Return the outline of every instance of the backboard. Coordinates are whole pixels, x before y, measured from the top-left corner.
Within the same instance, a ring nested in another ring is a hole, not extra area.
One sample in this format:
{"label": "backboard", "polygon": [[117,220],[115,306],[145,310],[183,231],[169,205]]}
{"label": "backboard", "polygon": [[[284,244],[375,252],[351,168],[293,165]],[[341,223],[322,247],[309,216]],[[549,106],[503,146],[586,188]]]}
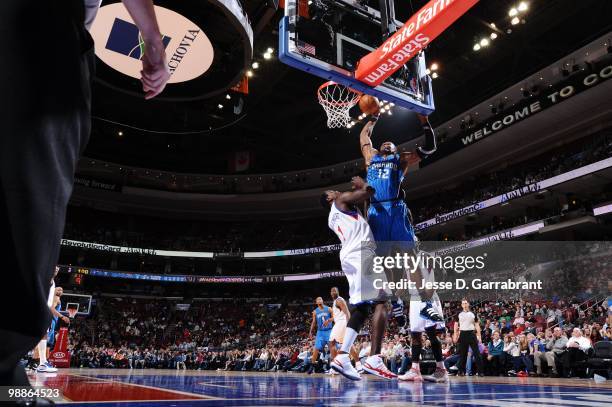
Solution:
{"label": "backboard", "polygon": [[364,93],[426,115],[432,113],[435,108],[430,76],[426,72],[425,53],[421,51],[405,65],[379,85],[372,87],[356,79],[355,72],[358,63],[362,58],[381,46],[388,37],[382,22],[386,19],[398,28],[402,26],[402,22],[395,20],[393,11],[380,11],[367,5],[365,0],[320,0],[308,1],[307,12],[302,0],[285,0],[285,17],[280,21],[279,34],[279,58],[283,63],[320,77],[326,81],[333,81]]}
{"label": "backboard", "polygon": [[60,298],[60,313],[68,314],[70,308],[77,308],[76,315],[89,315],[91,310],[92,295],[87,295],[68,293],[65,292]]}

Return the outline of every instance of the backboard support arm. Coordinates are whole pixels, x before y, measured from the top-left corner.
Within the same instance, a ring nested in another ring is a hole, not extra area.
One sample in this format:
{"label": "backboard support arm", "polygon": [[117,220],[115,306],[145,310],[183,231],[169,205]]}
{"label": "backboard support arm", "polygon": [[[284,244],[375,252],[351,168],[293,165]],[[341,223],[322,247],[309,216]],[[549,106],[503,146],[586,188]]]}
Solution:
{"label": "backboard support arm", "polygon": [[381,16],[381,24],[383,39],[387,38],[396,32],[398,28],[395,22],[395,17],[394,0],[379,0],[379,4]]}

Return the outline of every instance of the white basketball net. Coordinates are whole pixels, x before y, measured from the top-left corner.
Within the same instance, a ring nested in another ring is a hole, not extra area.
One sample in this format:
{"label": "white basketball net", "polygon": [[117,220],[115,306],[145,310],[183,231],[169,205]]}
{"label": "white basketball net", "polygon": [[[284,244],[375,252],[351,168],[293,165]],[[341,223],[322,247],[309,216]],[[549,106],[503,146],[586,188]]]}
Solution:
{"label": "white basketball net", "polygon": [[327,126],[330,128],[340,128],[347,127],[351,122],[351,118],[349,112],[352,107],[356,105],[359,100],[361,93],[343,85],[331,81],[322,85],[318,90],[318,101],[324,109],[327,115]]}

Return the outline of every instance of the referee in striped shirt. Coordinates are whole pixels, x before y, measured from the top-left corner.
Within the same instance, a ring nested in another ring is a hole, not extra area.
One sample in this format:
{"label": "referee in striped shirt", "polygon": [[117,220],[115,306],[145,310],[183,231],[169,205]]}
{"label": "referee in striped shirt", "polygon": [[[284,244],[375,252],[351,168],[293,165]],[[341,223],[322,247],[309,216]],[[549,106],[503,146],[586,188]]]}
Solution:
{"label": "referee in striped shirt", "polygon": [[459,336],[457,342],[457,346],[460,357],[457,367],[459,376],[465,375],[465,370],[468,353],[468,348],[472,348],[472,356],[474,357],[478,371],[478,376],[484,376],[483,361],[479,349],[479,342],[481,342],[481,331],[479,322],[475,314],[470,309],[470,305],[467,299],[463,299],[461,304],[463,311],[459,315]]}

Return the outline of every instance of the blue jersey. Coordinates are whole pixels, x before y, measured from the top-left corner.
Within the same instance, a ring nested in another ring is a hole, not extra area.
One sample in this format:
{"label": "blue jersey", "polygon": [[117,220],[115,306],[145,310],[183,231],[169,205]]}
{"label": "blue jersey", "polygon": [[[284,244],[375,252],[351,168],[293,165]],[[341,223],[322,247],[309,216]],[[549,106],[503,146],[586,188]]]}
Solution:
{"label": "blue jersey", "polygon": [[333,325],[331,322],[326,325],[328,326],[323,326],[323,322],[331,318],[331,309],[324,305],[322,309],[318,307],[315,310],[316,315],[315,315],[317,323],[317,327],[318,331],[324,331],[331,330]]}
{"label": "blue jersey", "polygon": [[[56,323],[59,317],[55,315],[52,315],[52,322]],[[60,303],[56,306],[56,310],[59,312],[61,308],[61,303]]]}
{"label": "blue jersey", "polygon": [[399,154],[384,157],[378,154],[373,157],[367,170],[367,183],[375,189],[375,194],[371,201],[374,202],[382,202],[398,199],[401,184],[404,178],[404,172],[401,167]]}
{"label": "blue jersey", "polygon": [[[410,243],[416,241],[413,229],[408,220],[408,210],[399,193],[404,176],[404,172],[401,167],[399,153],[385,157],[376,154],[372,159],[367,171],[367,181],[375,190],[375,196],[370,200],[371,205],[368,210],[368,221],[376,242],[406,242]],[[379,246],[378,251],[384,251],[383,247]]]}

